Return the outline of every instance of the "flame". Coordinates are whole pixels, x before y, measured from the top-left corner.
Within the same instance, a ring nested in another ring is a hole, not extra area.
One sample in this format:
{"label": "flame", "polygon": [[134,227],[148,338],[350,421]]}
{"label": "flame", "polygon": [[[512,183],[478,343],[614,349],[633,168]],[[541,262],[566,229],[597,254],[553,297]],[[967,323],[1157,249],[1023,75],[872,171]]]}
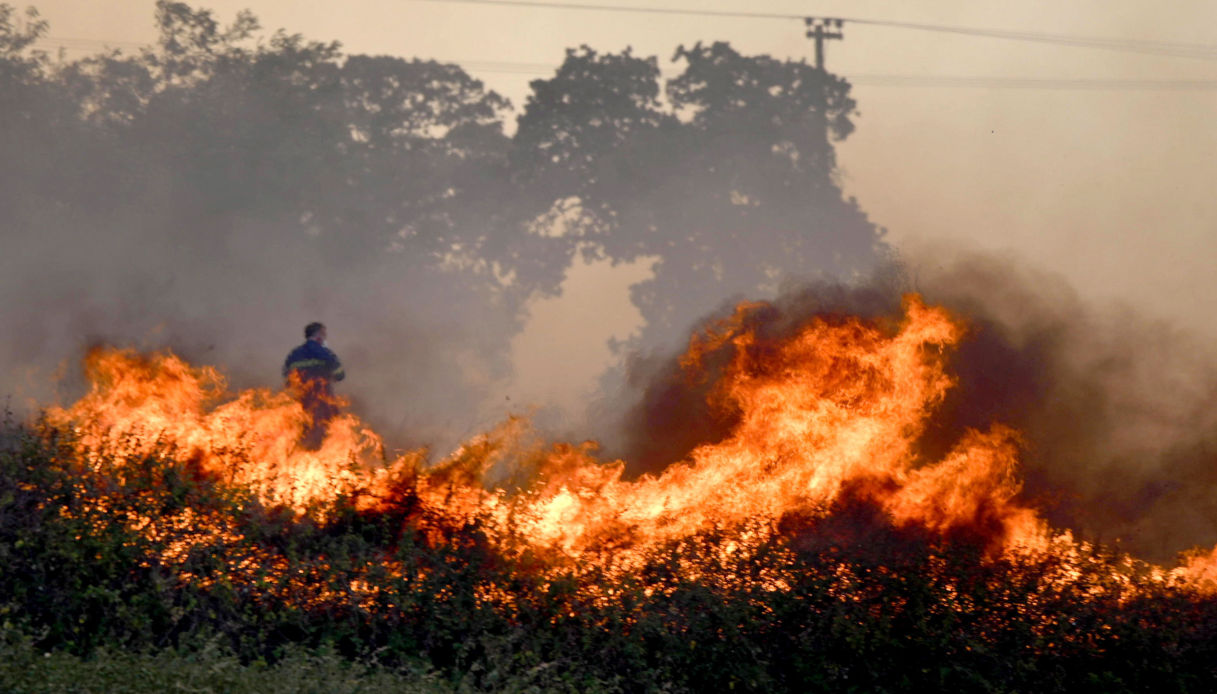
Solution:
{"label": "flame", "polygon": [[944,371],[943,352],[960,338],[963,329],[941,309],[928,307],[915,297],[908,298],[903,319],[892,329],[879,320],[815,318],[790,337],[766,339],[749,327],[762,304],[743,304],[733,317],[695,339],[681,363],[689,379],[703,377],[709,354],[730,353],[730,360],[709,396],[718,407],[739,411],[739,423],[725,440],[695,448],[689,459],[670,466],[662,474],[633,481],[621,480],[622,465],[593,466],[580,459],[577,450],[562,449],[545,473],[544,487],[518,509],[517,521],[534,541],[577,555],[614,538],[646,543],[675,539],[708,528],[764,519],[776,521],[789,514],[822,516],[847,489],[861,489],[897,523],[918,524],[940,534],[985,522],[1005,543],[1043,543],[1047,530],[1032,511],[1016,502],[1017,434],[1006,426],[969,434],[942,461],[922,461],[915,446],[930,414],[953,382]]}
{"label": "flame", "polygon": [[49,425],[73,431],[82,455],[95,463],[111,456],[148,456],[167,445],[178,458],[194,460],[203,471],[225,482],[251,489],[264,503],[304,509],[339,496],[382,489],[416,459],[404,456],[392,465],[373,465],[384,460],[382,439],[352,415],[341,415],[330,424],[326,438],[318,450],[307,450],[298,443],[309,414],[289,393],[257,389],[246,390],[226,401],[226,382],[214,367],[193,367],[169,352],[144,356],[130,350],[93,349],[85,358],[85,371],[91,385],[88,393],[68,408],[48,408],[44,418]]}
{"label": "flame", "polygon": [[[659,473],[626,480],[623,461],[600,462],[594,443],[545,445],[535,442],[525,421],[514,419],[466,444],[436,464],[427,466],[425,450],[386,459],[383,440],[352,413],[336,417],[317,451],[298,445],[308,415],[291,393],[255,389],[229,394],[223,377],[212,367],[195,367],[169,352],[144,355],[128,350],[98,349],[86,355],[90,392],[69,407],[46,410],[47,424],[70,433],[81,458],[97,468],[115,456],[152,455],[167,448],[211,478],[248,491],[261,503],[323,518],[336,498],[351,499],[358,510],[375,512],[408,502],[417,513],[457,521],[478,518],[489,538],[505,552],[529,551],[557,562],[600,563],[628,570],[649,548],[704,532],[727,529],[722,552],[740,552],[764,532],[794,517],[813,527],[845,502],[865,503],[894,527],[915,528],[932,536],[981,538],[989,556],[1082,551],[1067,533],[1055,533],[1018,495],[1019,432],[999,423],[966,433],[941,459],[926,459],[917,444],[954,381],[947,371],[947,356],[967,330],[945,310],[908,296],[901,316],[875,319],[822,314],[780,331],[766,326],[767,304],[742,303],[733,315],[693,337],[680,365],[688,383],[708,386],[710,405],[736,422],[723,440],[705,443]],[[238,530],[191,518],[165,520],[131,517],[132,528],[195,527],[182,543],[200,535],[231,536]],[[1170,581],[1197,583],[1217,575],[1217,550],[1169,574]],[[519,490],[487,484],[489,471],[513,467],[532,471]],[[374,594],[374,587],[356,581],[350,590]],[[186,553],[179,542],[165,559]]]}

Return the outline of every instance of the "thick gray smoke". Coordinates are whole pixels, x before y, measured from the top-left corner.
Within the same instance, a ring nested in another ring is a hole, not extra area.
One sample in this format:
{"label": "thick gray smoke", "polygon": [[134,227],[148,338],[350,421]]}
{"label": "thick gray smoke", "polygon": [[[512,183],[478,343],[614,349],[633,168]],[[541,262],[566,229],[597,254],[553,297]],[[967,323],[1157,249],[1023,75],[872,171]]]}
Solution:
{"label": "thick gray smoke", "polygon": [[977,427],[987,421],[1004,421],[1026,432],[1028,446],[1024,456],[1025,491],[1055,524],[1078,529],[1083,537],[1120,545],[1140,556],[1164,561],[1193,546],[1210,547],[1217,542],[1217,356],[1217,351],[1185,326],[1170,325],[1123,306],[1082,300],[1063,279],[1029,270],[1015,259],[975,256],[961,258],[921,277],[920,287],[930,299],[952,307],[975,325],[972,334],[957,356],[959,385],[944,407],[943,422]]}

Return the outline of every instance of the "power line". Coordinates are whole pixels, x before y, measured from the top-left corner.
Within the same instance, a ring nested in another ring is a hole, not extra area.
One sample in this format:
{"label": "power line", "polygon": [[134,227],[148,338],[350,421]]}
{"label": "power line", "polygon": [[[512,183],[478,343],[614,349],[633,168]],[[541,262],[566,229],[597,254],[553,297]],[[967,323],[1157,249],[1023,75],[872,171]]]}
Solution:
{"label": "power line", "polygon": [[[1217,44],[1208,44],[1081,36],[1028,31],[989,29],[902,21],[844,17],[837,17],[832,19],[858,24],[1019,41],[1044,43],[1076,47],[1208,60],[1217,60]],[[764,13],[716,10],[553,2],[546,0],[412,0],[416,2],[431,2],[451,4],[467,4],[626,13],[776,20],[806,20],[808,15],[784,13]]]}
{"label": "power line", "polygon": [[1217,91],[1217,80],[1149,80],[1127,79],[1063,78],[1031,78],[976,76],[948,76],[881,74],[860,74],[847,76],[849,82],[860,85],[893,87],[1005,89],[1091,91],[1134,91],[1139,92],[1186,91]]}
{"label": "power line", "polygon": [[[1217,80],[1169,80],[1110,78],[1050,78],[955,75],[919,75],[905,74],[862,73],[842,76],[856,85],[927,88],[1028,89],[1101,91],[1217,91]],[[442,59],[441,62],[453,62],[470,71],[543,76],[553,74],[559,66],[547,63],[539,63]],[[676,70],[661,70],[666,78],[681,74]]]}
{"label": "power line", "polygon": [[[1217,91],[1217,80],[1160,80],[1105,78],[1045,78],[986,76],[889,74],[875,73],[843,75],[847,80],[856,85],[887,87],[1000,89],[1159,92],[1177,91],[1182,92]],[[560,66],[550,63],[542,63],[449,59],[443,58],[438,61],[456,64],[467,70],[478,72],[540,76],[552,75]],[[88,51],[98,47],[111,47],[117,45],[146,46],[135,42],[62,37],[44,37],[39,41],[61,43],[60,48],[76,51]],[[664,77],[672,77],[681,73],[677,70],[662,70]]]}
{"label": "power line", "polygon": [[1059,45],[1211,60],[1217,60],[1217,45],[1130,39],[1118,39],[1044,33],[1039,32],[987,29],[883,20],[855,19],[844,20],[858,24],[879,26],[1011,40],[1046,43]]}
{"label": "power line", "polygon": [[[831,18],[834,22],[848,22],[856,24],[1038,43],[1206,60],[1217,60],[1217,44],[1192,43],[1133,39],[1119,39],[1014,30],[990,29],[937,24],[849,17]],[[555,2],[550,0],[411,0],[416,2],[555,9],[626,13],[760,19],[766,20],[803,21],[811,19],[805,15],[785,13],[764,13],[718,10]],[[68,37],[42,37],[38,43],[56,43],[77,51],[87,44],[110,46],[143,47],[148,44],[130,41],[107,41]]]}
{"label": "power line", "polygon": [[704,16],[727,18],[746,18],[776,20],[786,20],[797,19],[801,21],[806,15],[799,15],[783,13],[765,13],[707,10],[693,10],[677,8],[607,5],[599,4],[571,4],[538,0],[412,0],[419,1],[458,4],[475,4],[573,10],[582,10],[669,15]]}
{"label": "power line", "polygon": [[[851,84],[884,87],[1001,89],[1150,92],[1181,91],[1217,91],[1217,80],[1166,80],[1086,78],[1032,78],[989,76],[889,74],[866,74],[843,75]],[[552,64],[490,61],[443,61],[456,63],[468,71],[542,76],[553,74],[558,66]],[[662,71],[665,77],[677,76],[679,71]]]}
{"label": "power line", "polygon": [[[1080,36],[1027,31],[991,29],[889,20],[841,17],[832,20],[857,24],[1028,42],[1034,42],[1075,47],[1207,60],[1217,60],[1217,44],[1209,44]],[[809,18],[804,15],[784,13],[764,13],[733,11],[554,2],[547,0],[411,0],[417,2],[576,10],[626,13],[760,19],[767,20],[804,21]],[[131,41],[98,40],[72,37],[42,37],[37,43],[51,43],[73,50],[85,50],[88,45],[111,47],[143,47],[148,44]]]}

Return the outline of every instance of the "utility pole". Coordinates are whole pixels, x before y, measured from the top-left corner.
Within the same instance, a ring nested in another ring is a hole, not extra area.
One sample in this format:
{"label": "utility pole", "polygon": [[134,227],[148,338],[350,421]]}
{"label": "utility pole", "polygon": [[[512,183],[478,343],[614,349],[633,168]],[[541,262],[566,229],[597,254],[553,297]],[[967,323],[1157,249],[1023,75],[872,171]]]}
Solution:
{"label": "utility pole", "polygon": [[832,39],[844,39],[841,31],[844,21],[840,19],[807,17],[805,23],[807,28],[806,37],[815,39],[816,68],[824,70],[824,41]]}

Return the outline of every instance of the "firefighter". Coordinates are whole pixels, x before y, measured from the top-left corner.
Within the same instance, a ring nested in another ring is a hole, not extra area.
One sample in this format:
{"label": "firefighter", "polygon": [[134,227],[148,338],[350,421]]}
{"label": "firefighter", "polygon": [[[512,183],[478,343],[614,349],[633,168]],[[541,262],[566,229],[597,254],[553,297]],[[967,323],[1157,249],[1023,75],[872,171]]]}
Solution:
{"label": "firefighter", "polygon": [[345,373],[341,363],[333,352],[325,346],[326,327],[318,322],[312,322],[305,327],[305,342],[291,351],[285,360],[282,372],[290,392],[294,394],[303,406],[308,418],[301,441],[308,448],[316,450],[324,440],[329,421],[338,413],[337,402],[333,393],[332,382],[344,380]]}

